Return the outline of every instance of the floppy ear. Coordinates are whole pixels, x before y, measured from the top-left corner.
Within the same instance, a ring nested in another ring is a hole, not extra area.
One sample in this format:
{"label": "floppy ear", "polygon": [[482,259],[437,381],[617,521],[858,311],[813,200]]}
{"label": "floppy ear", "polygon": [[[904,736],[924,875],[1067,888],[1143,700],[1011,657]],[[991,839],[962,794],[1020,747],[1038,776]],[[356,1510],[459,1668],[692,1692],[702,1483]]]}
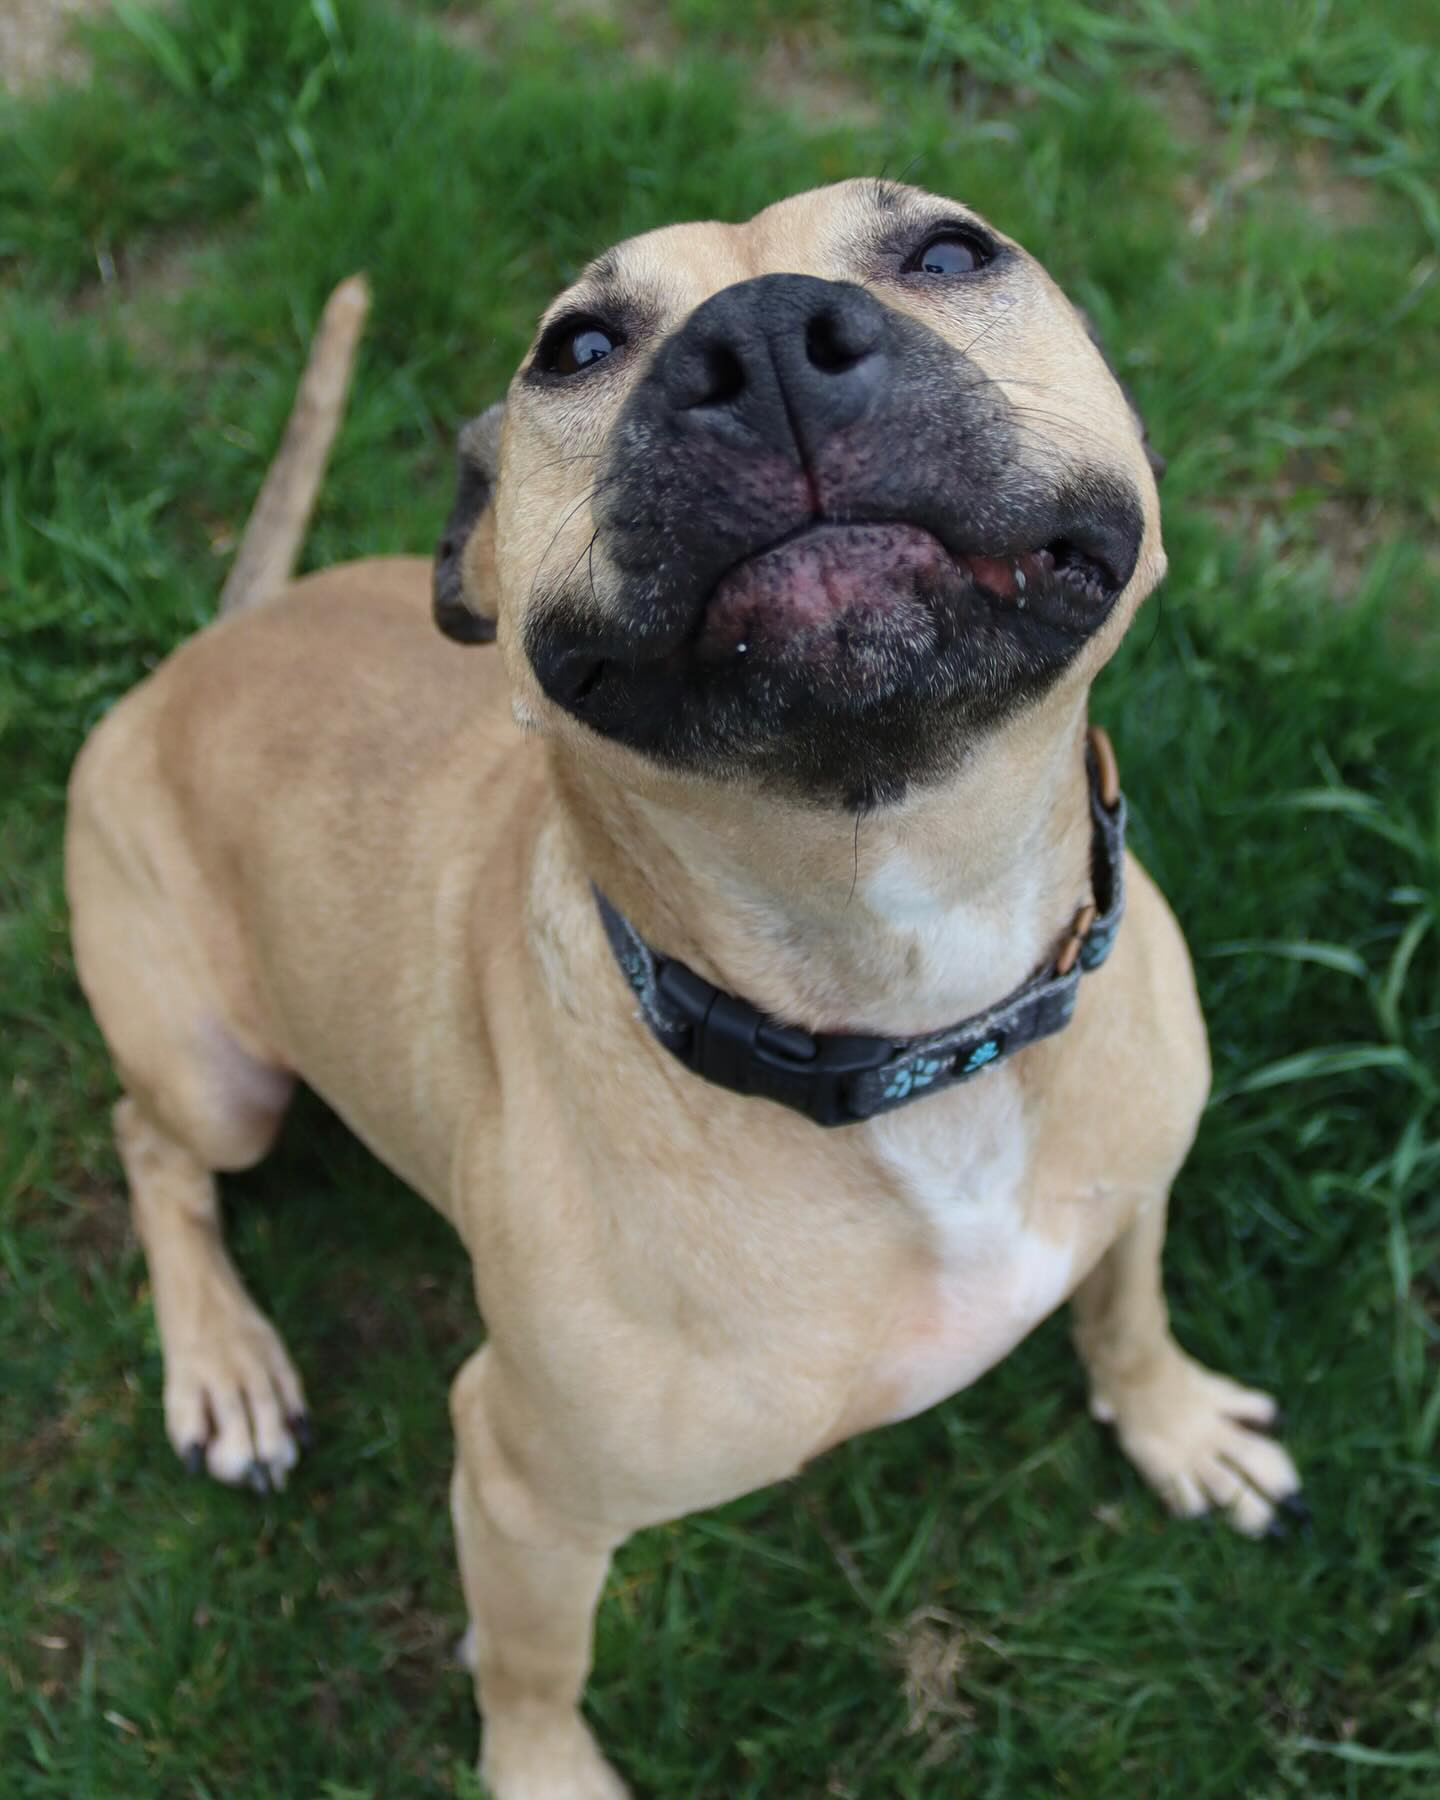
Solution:
{"label": "floppy ear", "polygon": [[442,633],[463,644],[492,642],[497,634],[492,595],[465,591],[462,573],[466,549],[477,530],[492,530],[489,507],[497,473],[504,402],[499,402],[461,428],[457,442],[458,481],[455,501],[435,554],[432,587],[433,618]]}
{"label": "floppy ear", "polygon": [[1140,433],[1143,450],[1156,482],[1164,476],[1168,461],[1152,444],[1146,424],[1129,385],[1121,376],[1102,339],[1093,319],[1086,309],[1077,306],[1076,311],[1091,341],[1101,356],[1120,389]]}

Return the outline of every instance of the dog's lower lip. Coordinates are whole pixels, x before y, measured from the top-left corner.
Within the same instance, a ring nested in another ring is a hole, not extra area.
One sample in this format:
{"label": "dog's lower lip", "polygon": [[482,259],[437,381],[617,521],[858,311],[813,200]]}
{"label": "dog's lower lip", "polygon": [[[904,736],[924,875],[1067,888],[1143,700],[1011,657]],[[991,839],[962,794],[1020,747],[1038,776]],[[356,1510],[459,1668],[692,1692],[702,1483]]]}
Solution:
{"label": "dog's lower lip", "polygon": [[[1090,587],[1093,599],[1108,600],[1123,586],[1106,560],[1068,538],[1060,537],[1028,552],[967,553],[954,550],[938,536],[936,540],[959,568],[968,573],[977,585],[996,598],[1024,600],[1027,591],[1036,581],[1052,577],[1072,589]],[[712,595],[738,570],[830,526],[843,526],[846,521],[815,519],[804,524],[737,560],[717,579]],[[936,536],[924,527],[911,527],[911,522],[899,519],[874,523],[923,530],[927,536]]]}
{"label": "dog's lower lip", "polygon": [[1009,615],[1032,617],[1049,628],[1074,631],[1105,615],[1120,586],[1091,535],[1053,538],[1032,549],[967,545],[962,521],[952,533],[912,519],[812,519],[735,561],[716,582],[704,603],[694,644],[703,661],[727,663],[740,655],[755,663],[804,661],[815,667],[838,658],[854,665],[856,648],[873,675],[887,654],[881,645],[927,641],[936,649],[954,631],[966,632],[963,592]]}
{"label": "dog's lower lip", "polygon": [[873,648],[883,633],[898,626],[910,635],[935,634],[927,595],[954,577],[955,559],[935,534],[917,523],[895,519],[867,520],[812,519],[738,559],[716,581],[703,606],[695,646],[702,660],[711,662],[757,651],[757,660],[805,661],[817,666],[854,650],[854,631]]}

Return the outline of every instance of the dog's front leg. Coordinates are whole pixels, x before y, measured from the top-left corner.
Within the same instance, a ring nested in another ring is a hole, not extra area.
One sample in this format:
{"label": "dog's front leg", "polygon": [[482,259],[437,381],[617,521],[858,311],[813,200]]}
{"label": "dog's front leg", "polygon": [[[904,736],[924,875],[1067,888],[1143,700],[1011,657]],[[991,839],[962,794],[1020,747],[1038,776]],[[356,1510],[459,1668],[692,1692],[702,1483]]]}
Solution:
{"label": "dog's front leg", "polygon": [[599,1752],[579,1712],[579,1700],[590,1668],[593,1617],[613,1546],[626,1534],[588,1526],[565,1510],[556,1493],[536,1491],[537,1453],[548,1435],[523,1398],[507,1386],[492,1351],[484,1350],[466,1362],[452,1388],[451,1406],[458,1444],[451,1503],[469,1620],[466,1645],[483,1724],[481,1773],[496,1800],[623,1800],[628,1790]]}
{"label": "dog's front leg", "polygon": [[1194,1516],[1219,1506],[1240,1531],[1257,1536],[1272,1527],[1276,1506],[1293,1500],[1301,1484],[1291,1457],[1266,1432],[1278,1414],[1274,1399],[1204,1368],[1181,1349],[1170,1332],[1160,1265],[1167,1217],[1164,1191],[1147,1200],[1073,1297],[1074,1337],[1089,1377],[1093,1416],[1114,1426],[1125,1453],[1176,1514]]}

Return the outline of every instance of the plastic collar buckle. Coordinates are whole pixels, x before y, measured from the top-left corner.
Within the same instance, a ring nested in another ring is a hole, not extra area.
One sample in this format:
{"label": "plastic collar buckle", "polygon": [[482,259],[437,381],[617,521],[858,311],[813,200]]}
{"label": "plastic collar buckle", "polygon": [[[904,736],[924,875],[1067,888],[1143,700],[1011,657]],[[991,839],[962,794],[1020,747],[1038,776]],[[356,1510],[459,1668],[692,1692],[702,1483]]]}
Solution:
{"label": "plastic collar buckle", "polygon": [[657,988],[689,1027],[689,1039],[678,1054],[692,1071],[731,1090],[765,1097],[799,1110],[823,1126],[849,1123],[859,1116],[848,1103],[850,1077],[882,1066],[895,1053],[893,1040],[860,1035],[825,1034],[820,1042],[807,1031],[778,1024],[744,1001],[714,987],[683,964],[664,961],[657,970]]}

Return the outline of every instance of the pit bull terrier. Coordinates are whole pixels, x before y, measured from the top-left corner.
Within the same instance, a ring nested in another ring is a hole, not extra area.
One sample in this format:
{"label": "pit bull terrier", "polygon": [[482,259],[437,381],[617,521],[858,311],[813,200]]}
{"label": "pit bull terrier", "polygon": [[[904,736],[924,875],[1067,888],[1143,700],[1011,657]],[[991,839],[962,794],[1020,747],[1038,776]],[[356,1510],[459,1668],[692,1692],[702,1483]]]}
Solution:
{"label": "pit bull terrier", "polygon": [[1183,938],[1158,891],[1123,847],[1123,803],[1107,743],[1087,730],[1087,693],[1166,565],[1144,431],[1081,317],[1031,255],[963,204],[865,179],[785,200],[743,224],[691,223],[651,232],[604,253],[548,309],[505,400],[462,434],[460,495],[436,560],[381,558],[326,570],[228,614],[178,650],[95,730],[73,773],[67,874],[79,974],[124,1085],[115,1125],[164,1345],[166,1430],[177,1452],[222,1481],[281,1487],[306,1440],[302,1381],[225,1254],[213,1177],[264,1156],[298,1077],[311,1084],[385,1162],[450,1220],[468,1248],[488,1340],[453,1382],[453,1507],[488,1782],[499,1800],[598,1800],[625,1792],[578,1712],[608,1556],[629,1533],[783,1479],[838,1442],[932,1406],[968,1386],[1068,1297],[1095,1411],[1169,1507],[1263,1533],[1299,1485],[1266,1397],[1196,1364],[1170,1335],[1160,1271],[1167,1197],[1208,1093],[1207,1045]]}

